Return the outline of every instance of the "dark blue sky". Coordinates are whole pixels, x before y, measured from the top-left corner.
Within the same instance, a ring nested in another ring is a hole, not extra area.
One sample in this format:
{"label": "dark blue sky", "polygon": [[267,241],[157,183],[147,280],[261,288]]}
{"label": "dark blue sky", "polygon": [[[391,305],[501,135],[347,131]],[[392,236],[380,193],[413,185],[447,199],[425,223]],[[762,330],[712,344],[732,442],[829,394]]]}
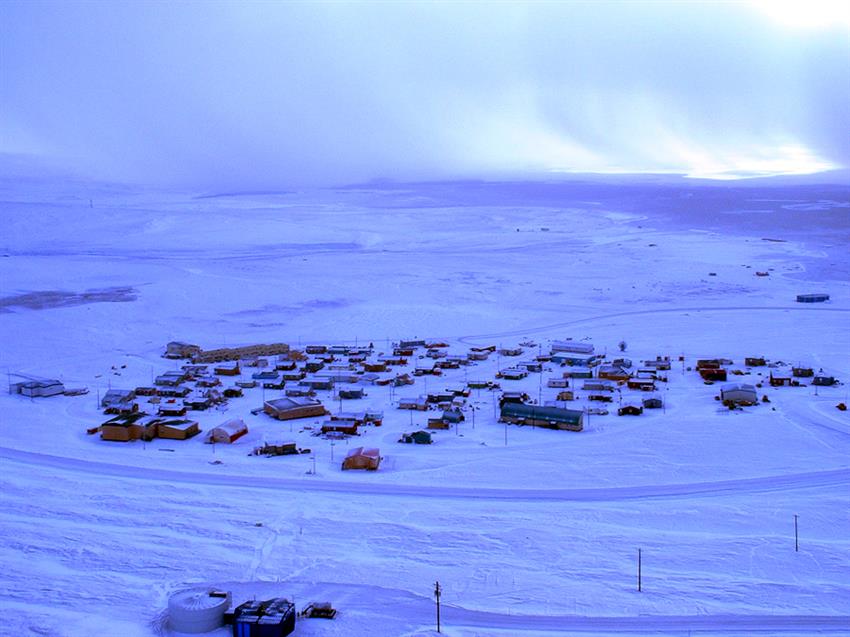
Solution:
{"label": "dark blue sky", "polygon": [[768,3],[769,12],[752,3],[575,2],[571,3],[220,3],[0,2],[0,151],[51,156],[82,171],[118,179],[210,187],[247,187],[349,182],[380,177],[404,179],[479,177],[574,171],[678,172],[713,177],[814,171],[850,165],[850,12],[843,2]]}

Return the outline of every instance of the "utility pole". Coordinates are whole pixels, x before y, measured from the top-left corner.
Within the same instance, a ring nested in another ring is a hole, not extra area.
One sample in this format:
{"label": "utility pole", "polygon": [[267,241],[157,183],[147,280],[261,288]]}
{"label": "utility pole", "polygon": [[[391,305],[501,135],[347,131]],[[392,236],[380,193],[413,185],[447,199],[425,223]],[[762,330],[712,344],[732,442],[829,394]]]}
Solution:
{"label": "utility pole", "polygon": [[638,552],[638,580],[637,578],[638,586],[638,592],[642,592],[642,551],[639,547]]}
{"label": "utility pole", "polygon": [[799,552],[798,526],[798,514],[794,514],[794,520],[795,542],[795,552]]}
{"label": "utility pole", "polygon": [[441,586],[438,580],[435,584],[434,595],[435,593],[436,607],[436,616],[437,632],[441,634],[441,621],[440,610]]}

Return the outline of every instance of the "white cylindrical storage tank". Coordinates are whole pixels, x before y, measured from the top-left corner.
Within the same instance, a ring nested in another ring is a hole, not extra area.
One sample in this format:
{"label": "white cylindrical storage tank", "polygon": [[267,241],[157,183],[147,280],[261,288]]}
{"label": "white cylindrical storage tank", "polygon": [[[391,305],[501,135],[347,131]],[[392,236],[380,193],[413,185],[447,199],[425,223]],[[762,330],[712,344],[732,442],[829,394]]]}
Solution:
{"label": "white cylindrical storage tank", "polygon": [[170,597],[168,606],[169,610],[169,625],[173,630],[185,633],[203,633],[212,631],[222,626],[224,622],[223,617],[230,604],[230,592],[226,597],[210,596],[210,590],[191,589],[176,593]]}

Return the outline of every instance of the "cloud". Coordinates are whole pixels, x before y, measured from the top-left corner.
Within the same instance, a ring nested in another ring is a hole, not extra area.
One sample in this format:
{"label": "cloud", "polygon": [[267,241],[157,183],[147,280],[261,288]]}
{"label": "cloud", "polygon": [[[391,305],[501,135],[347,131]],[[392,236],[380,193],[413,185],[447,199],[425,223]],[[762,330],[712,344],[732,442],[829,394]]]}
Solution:
{"label": "cloud", "polygon": [[6,3],[0,9],[0,106],[0,150],[33,151],[66,159],[88,170],[115,178],[208,187],[243,187],[341,183],[380,177],[408,179],[556,171],[669,171],[736,174],[750,171],[797,172],[850,164],[847,134],[850,112],[850,39],[843,29],[791,30],[743,4],[665,3],[398,3]]}

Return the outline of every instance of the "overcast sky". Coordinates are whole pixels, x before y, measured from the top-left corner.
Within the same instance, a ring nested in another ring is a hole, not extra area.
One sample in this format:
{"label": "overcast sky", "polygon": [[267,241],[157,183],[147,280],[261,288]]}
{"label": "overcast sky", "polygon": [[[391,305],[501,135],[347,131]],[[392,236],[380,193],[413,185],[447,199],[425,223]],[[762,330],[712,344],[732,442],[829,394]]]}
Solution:
{"label": "overcast sky", "polygon": [[60,159],[82,171],[117,179],[208,187],[274,187],[298,184],[329,184],[381,178],[410,179],[478,177],[573,171],[673,171],[702,176],[803,172],[850,166],[850,2],[735,3],[654,2],[530,3],[323,3],[3,2],[0,6],[0,152],[35,153]]}

